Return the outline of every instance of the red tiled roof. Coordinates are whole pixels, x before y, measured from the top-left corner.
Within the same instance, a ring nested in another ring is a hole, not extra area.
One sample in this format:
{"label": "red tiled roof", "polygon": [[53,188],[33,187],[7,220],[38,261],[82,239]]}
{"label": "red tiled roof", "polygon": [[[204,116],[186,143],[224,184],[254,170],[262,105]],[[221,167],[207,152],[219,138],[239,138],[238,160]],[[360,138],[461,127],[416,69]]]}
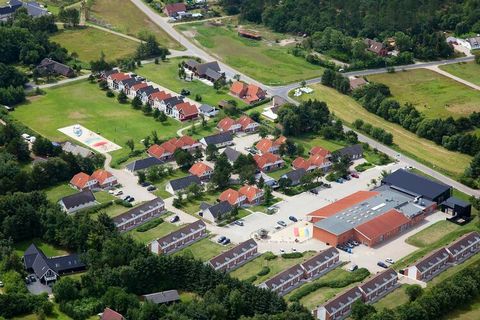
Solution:
{"label": "red tiled roof", "polygon": [[226,131],[230,130],[231,126],[232,126],[236,123],[235,120],[232,119],[228,117],[227,117],[225,118],[224,118],[218,122],[217,127],[224,131]]}
{"label": "red tiled roof", "polygon": [[408,218],[396,210],[393,209],[368,221],[354,228],[366,237],[371,240],[375,239],[382,235],[387,234],[391,232],[410,221]]}
{"label": "red tiled roof", "polygon": [[196,115],[198,114],[198,110],[196,106],[191,104],[187,102],[183,102],[185,103],[181,103],[175,106],[176,108],[179,112],[182,112],[185,117],[189,116]]}
{"label": "red tiled roof", "polygon": [[206,171],[212,171],[213,169],[209,166],[206,164],[202,162],[198,162],[194,164],[193,164],[191,168],[189,169],[189,173],[191,173],[193,175],[200,177],[204,175]]}
{"label": "red tiled roof", "polygon": [[270,163],[274,163],[277,161],[281,160],[281,158],[277,155],[267,152],[267,153],[260,155],[256,154],[254,157],[254,159],[257,164],[257,165],[259,168],[263,168],[266,164]]}
{"label": "red tiled roof", "polygon": [[237,81],[233,83],[230,89],[231,92],[236,95],[239,96],[245,93],[244,91],[247,89],[247,85],[245,83],[238,81]]}
{"label": "red tiled roof", "polygon": [[185,12],[187,9],[185,4],[183,3],[174,3],[172,4],[167,4],[165,7],[165,11],[166,9],[169,15],[170,15],[174,13],[183,12]]}
{"label": "red tiled roof", "polygon": [[344,210],[356,204],[373,197],[380,193],[375,191],[358,191],[333,203],[316,210],[308,214],[308,216],[321,217],[328,217],[334,215],[340,211]]}
{"label": "red tiled roof", "polygon": [[127,79],[132,77],[128,74],[123,73],[119,72],[120,73],[115,73],[109,76],[112,80],[119,81],[120,81]]}
{"label": "red tiled roof", "polygon": [[70,184],[80,189],[83,189],[87,183],[89,181],[90,177],[89,175],[83,172],[80,172],[73,176],[71,180],[70,179]]}
{"label": "red tiled roof", "polygon": [[240,193],[237,191],[233,189],[228,189],[226,190],[220,194],[219,199],[221,201],[227,201],[232,205],[236,205],[237,202],[239,197],[240,197]]}
{"label": "red tiled roof", "polygon": [[272,140],[264,138],[257,142],[256,146],[255,147],[260,151],[263,153],[267,153],[273,145],[274,144]]}
{"label": "red tiled roof", "polygon": [[[192,146],[197,143],[198,143],[196,140],[191,137],[186,135],[187,136],[183,136],[177,139],[175,144],[179,147]],[[172,140],[175,139],[174,137]]]}
{"label": "red tiled roof", "polygon": [[254,186],[245,185],[240,188],[238,192],[243,195],[247,197],[248,201],[252,201],[255,199],[256,195],[262,192],[263,191]]}
{"label": "red tiled roof", "polygon": [[139,83],[134,85],[129,89],[135,91],[142,88],[146,87],[149,85],[145,82],[141,82],[143,83]]}
{"label": "red tiled roof", "polygon": [[176,138],[171,139],[161,144],[160,147],[161,147],[166,150],[166,151],[170,153],[174,153],[177,148],[176,144]]}
{"label": "red tiled roof", "polygon": [[279,136],[274,142],[274,145],[278,145],[279,146],[285,143],[286,143],[287,139],[286,137],[282,135],[283,136]]}
{"label": "red tiled roof", "polygon": [[331,154],[331,152],[330,151],[319,146],[315,146],[310,150],[310,154],[313,155],[319,154],[323,156],[324,157]]}
{"label": "red tiled roof", "polygon": [[164,154],[166,151],[165,149],[160,146],[156,144],[154,144],[148,148],[147,153],[157,158],[161,158]]}
{"label": "red tiled roof", "polygon": [[163,91],[158,91],[160,92],[155,92],[149,97],[153,100],[164,100],[172,97],[171,96],[171,95]]}
{"label": "red tiled roof", "polygon": [[101,320],[123,320],[124,318],[121,314],[109,308],[106,308],[103,312]]}
{"label": "red tiled roof", "polygon": [[314,154],[316,155],[312,155],[309,159],[309,161],[312,165],[316,166],[320,166],[326,162],[326,160],[324,156],[320,154]]}
{"label": "red tiled roof", "polygon": [[246,129],[248,125],[255,123],[250,117],[244,115],[242,116],[241,116],[237,122],[237,123],[241,125],[244,130]]}
{"label": "red tiled roof", "polygon": [[303,169],[308,170],[311,165],[310,161],[305,159],[301,157],[297,157],[292,163],[292,167],[297,170],[299,169]]}
{"label": "red tiled roof", "polygon": [[90,178],[93,179],[97,180],[100,184],[101,185],[103,184],[105,180],[113,176],[110,172],[107,171],[102,169],[99,169],[92,173],[92,174]]}

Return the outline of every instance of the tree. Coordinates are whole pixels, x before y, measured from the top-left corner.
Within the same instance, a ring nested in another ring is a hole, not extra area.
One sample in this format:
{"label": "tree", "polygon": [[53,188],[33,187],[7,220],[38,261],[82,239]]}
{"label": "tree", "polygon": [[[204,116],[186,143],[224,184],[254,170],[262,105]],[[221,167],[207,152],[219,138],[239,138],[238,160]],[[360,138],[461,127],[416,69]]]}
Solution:
{"label": "tree", "polygon": [[142,112],[146,115],[150,115],[152,111],[152,109],[149,103],[148,102],[146,103],[142,106]]}
{"label": "tree", "polygon": [[355,320],[360,320],[367,319],[368,316],[375,313],[376,312],[375,308],[371,305],[369,304],[365,304],[362,300],[358,300],[354,302],[352,307],[351,318]]}
{"label": "tree", "polygon": [[423,294],[423,290],[421,286],[416,284],[412,285],[410,285],[405,289],[405,293],[408,295],[410,303],[416,300]]}
{"label": "tree", "polygon": [[150,141],[150,136],[146,136],[143,140],[143,144],[145,148],[149,148],[151,144]]}
{"label": "tree", "polygon": [[24,162],[30,160],[30,152],[28,148],[28,144],[20,137],[15,137],[7,144],[6,148],[7,152],[8,152],[16,157],[19,162]]}
{"label": "tree", "polygon": [[197,199],[201,197],[202,193],[202,189],[200,185],[193,183],[187,187],[187,193],[192,195],[194,199]]}
{"label": "tree", "polygon": [[476,54],[475,57],[475,62],[478,64],[480,64],[480,54]]}
{"label": "tree", "polygon": [[141,184],[145,182],[146,180],[146,173],[143,171],[138,171],[137,175],[138,177],[138,183]]}
{"label": "tree", "polygon": [[268,128],[264,126],[260,126],[259,131],[258,129],[258,133],[262,139],[263,138],[264,138],[268,136],[269,132]]}
{"label": "tree", "polygon": [[167,121],[167,117],[165,113],[162,111],[160,111],[160,113],[157,119],[161,122],[163,123],[163,122]]}
{"label": "tree", "polygon": [[203,156],[202,150],[199,148],[198,147],[195,151],[194,156],[195,160],[202,160]]}
{"label": "tree", "polygon": [[66,277],[62,277],[59,281],[56,282],[53,288],[53,292],[55,297],[55,302],[60,303],[74,300],[79,297],[79,291],[78,289],[79,285],[78,281],[71,278]]}
{"label": "tree", "polygon": [[212,177],[212,181],[219,189],[223,189],[227,187],[229,184],[230,179],[232,170],[232,168],[225,154],[222,153],[216,160],[214,170]]}
{"label": "tree", "polygon": [[120,91],[117,97],[118,102],[122,104],[123,104],[127,102],[127,98],[126,94],[122,91]]}
{"label": "tree", "polygon": [[132,99],[131,104],[133,108],[138,110],[142,108],[142,103],[141,99],[137,96],[136,96]]}
{"label": "tree", "polygon": [[292,180],[288,178],[280,178],[278,182],[279,186],[280,189],[285,191],[289,189],[290,188],[292,184]]}
{"label": "tree", "polygon": [[270,205],[273,201],[273,196],[271,187],[268,185],[266,185],[264,191],[264,201],[266,206]]}
{"label": "tree", "polygon": [[257,183],[257,187],[261,189],[264,187],[265,180],[264,180],[263,176],[260,176],[260,177]]}
{"label": "tree", "polygon": [[209,144],[206,149],[206,153],[207,159],[208,161],[215,160],[217,156],[217,150],[218,150],[216,146],[212,144]]}
{"label": "tree", "polygon": [[108,89],[108,84],[106,80],[101,80],[98,84],[98,85],[100,89],[105,91],[106,90]]}
{"label": "tree", "polygon": [[59,13],[58,16],[59,20],[64,23],[68,26],[73,27],[77,26],[79,23],[80,18],[80,14],[78,10],[74,8],[66,8],[68,9],[61,8]]}
{"label": "tree", "polygon": [[194,162],[194,158],[191,153],[188,152],[182,149],[177,149],[174,153],[174,157],[176,162],[178,166],[184,169],[190,168],[192,166]]}
{"label": "tree", "polygon": [[133,140],[134,139],[130,139],[126,141],[125,144],[128,148],[129,147],[131,152],[133,152],[135,148],[135,144]]}

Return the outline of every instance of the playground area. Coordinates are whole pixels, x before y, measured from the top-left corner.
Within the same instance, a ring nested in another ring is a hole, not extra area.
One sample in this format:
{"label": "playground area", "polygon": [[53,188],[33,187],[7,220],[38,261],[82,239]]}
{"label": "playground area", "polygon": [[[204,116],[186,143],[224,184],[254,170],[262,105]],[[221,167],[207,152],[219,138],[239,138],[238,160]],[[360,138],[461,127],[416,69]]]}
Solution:
{"label": "playground area", "polygon": [[94,132],[78,124],[58,129],[59,131],[72,138],[82,143],[88,147],[100,153],[107,153],[121,149],[121,147],[114,143],[108,140]]}
{"label": "playground area", "polygon": [[278,231],[271,234],[271,241],[288,242],[292,242],[301,243],[312,238],[313,232],[313,227],[312,223],[304,221],[299,221],[286,227]]}

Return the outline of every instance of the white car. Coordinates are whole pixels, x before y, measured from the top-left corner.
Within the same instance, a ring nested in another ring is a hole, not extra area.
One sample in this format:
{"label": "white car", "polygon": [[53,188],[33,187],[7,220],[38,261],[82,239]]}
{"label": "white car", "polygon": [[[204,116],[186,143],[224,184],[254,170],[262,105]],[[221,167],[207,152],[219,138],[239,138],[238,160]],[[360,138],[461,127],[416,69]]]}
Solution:
{"label": "white car", "polygon": [[394,260],[390,258],[386,258],[385,261],[386,262],[390,264],[394,264],[396,262]]}
{"label": "white car", "polygon": [[116,191],[114,195],[117,196],[119,196],[123,194],[123,191],[121,190],[117,190],[119,191]]}

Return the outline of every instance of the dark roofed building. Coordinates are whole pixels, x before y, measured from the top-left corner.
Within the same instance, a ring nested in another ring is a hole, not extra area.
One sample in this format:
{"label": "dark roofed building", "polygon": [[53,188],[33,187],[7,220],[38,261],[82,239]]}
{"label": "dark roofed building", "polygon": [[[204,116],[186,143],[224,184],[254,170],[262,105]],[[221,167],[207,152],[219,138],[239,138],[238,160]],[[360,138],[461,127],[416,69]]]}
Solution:
{"label": "dark roofed building", "polygon": [[191,175],[177,179],[171,180],[165,187],[168,192],[174,195],[175,194],[179,191],[182,190],[186,189],[188,187],[193,184],[201,185],[201,181],[200,178],[194,175]]}
{"label": "dark roofed building", "polygon": [[300,285],[304,277],[304,270],[299,263],[294,266],[269,279],[260,285],[261,288],[269,289],[274,292],[275,292],[282,296],[295,288]]}
{"label": "dark roofed building", "polygon": [[229,162],[233,164],[238,158],[241,154],[240,152],[230,147],[226,147],[223,152],[226,155]]}
{"label": "dark roofed building", "polygon": [[201,207],[202,213],[201,212],[202,216],[203,217],[208,220],[214,222],[221,220],[228,214],[233,210],[233,208],[228,201],[223,201],[214,205],[202,208]]}
{"label": "dark roofed building", "polygon": [[49,258],[34,244],[31,244],[24,253],[23,260],[25,268],[28,272],[33,272],[42,283],[46,283],[55,281],[62,275],[82,271],[86,269],[86,265],[81,260],[78,254],[73,254]]}
{"label": "dark roofed building", "polygon": [[217,115],[219,111],[219,110],[207,104],[202,104],[198,109],[200,114],[205,115],[203,116],[213,117]]}
{"label": "dark roofed building", "polygon": [[28,15],[35,18],[38,17],[44,16],[49,14],[48,10],[41,6],[38,2],[32,2],[23,2],[23,7],[27,9],[27,11]]}
{"label": "dark roofed building", "polygon": [[165,207],[164,202],[161,198],[157,198],[142,204],[124,213],[113,218],[113,221],[116,227],[120,232],[124,232],[130,230],[143,224],[160,215],[165,212]]}
{"label": "dark roofed building", "polygon": [[61,75],[67,77],[74,77],[75,75],[73,68],[49,58],[44,58],[36,68],[36,69],[41,75],[46,74],[56,74]]}
{"label": "dark roofed building", "polygon": [[448,220],[463,223],[467,222],[471,220],[471,204],[468,202],[462,200],[455,197],[451,197],[443,201],[440,205],[441,211],[452,215],[452,217],[446,219]]}
{"label": "dark roofed building", "polygon": [[91,190],[86,190],[72,195],[70,195],[62,198],[59,202],[65,212],[71,213],[94,206],[97,204],[96,198],[95,197]]}
{"label": "dark roofed building", "polygon": [[209,81],[214,82],[224,78],[224,73],[221,72],[221,69],[217,61],[215,61],[204,63],[200,63],[195,60],[189,60],[184,63],[184,67],[188,69],[194,73],[197,77],[209,80]]}
{"label": "dark roofed building", "polygon": [[126,169],[131,172],[135,172],[141,170],[142,170],[158,165],[163,164],[164,162],[154,157],[149,157],[147,158],[133,161],[126,166]]}
{"label": "dark roofed building", "polygon": [[258,245],[252,238],[246,241],[241,243],[235,247],[211,259],[208,263],[213,269],[228,272],[253,259],[257,254]]}
{"label": "dark roofed building", "polygon": [[362,292],[359,287],[355,287],[333,298],[323,305],[314,311],[314,316],[319,319],[343,319],[349,315],[351,311],[353,303],[358,300],[362,298]]}
{"label": "dark roofed building", "polygon": [[450,256],[448,251],[444,248],[441,248],[428,255],[417,262],[413,265],[406,268],[404,274],[409,277],[417,280],[424,281],[428,281],[449,267],[449,260]]}
{"label": "dark roofed building", "polygon": [[175,252],[201,239],[207,235],[206,230],[206,224],[201,220],[197,220],[197,221],[187,225],[163,237],[153,241],[148,245],[149,249],[154,253],[159,254],[170,254]]}
{"label": "dark roofed building", "polygon": [[301,183],[302,176],[303,177],[306,173],[307,172],[305,169],[301,168],[300,169],[294,170],[292,170],[281,176],[281,178],[286,179],[291,179],[289,180],[293,183],[290,185],[295,186]]}
{"label": "dark roofed building", "polygon": [[356,144],[354,145],[348,146],[334,152],[341,156],[348,156],[353,162],[353,160],[357,160],[363,158],[363,149],[361,144]]}
{"label": "dark roofed building", "polygon": [[414,196],[420,196],[425,198],[438,204],[451,197],[452,187],[448,185],[435,181],[403,169],[400,169],[395,171],[383,178],[382,183],[387,185],[396,190]]}
{"label": "dark roofed building", "polygon": [[333,247],[329,247],[328,249],[321,251],[316,255],[305,262],[301,263],[302,268],[305,270],[305,279],[314,279],[329,271],[335,267],[339,264],[339,253],[337,249]]}
{"label": "dark roofed building", "polygon": [[178,301],[181,299],[177,290],[167,290],[169,291],[164,291],[150,294],[142,295],[142,300],[150,302],[156,304],[166,304]]}
{"label": "dark roofed building", "polygon": [[222,132],[222,133],[211,135],[203,138],[199,141],[205,146],[212,145],[216,146],[218,148],[222,148],[233,144],[233,138],[230,132]]}
{"label": "dark roofed building", "polygon": [[392,269],[390,268],[377,274],[363,284],[359,286],[363,294],[363,300],[367,303],[371,303],[376,301],[387,294],[395,289],[398,285],[398,274]]}
{"label": "dark roofed building", "polygon": [[467,234],[462,237],[446,247],[446,248],[450,255],[450,261],[454,263],[460,263],[464,261],[474,255],[480,252],[480,234],[475,231]]}

